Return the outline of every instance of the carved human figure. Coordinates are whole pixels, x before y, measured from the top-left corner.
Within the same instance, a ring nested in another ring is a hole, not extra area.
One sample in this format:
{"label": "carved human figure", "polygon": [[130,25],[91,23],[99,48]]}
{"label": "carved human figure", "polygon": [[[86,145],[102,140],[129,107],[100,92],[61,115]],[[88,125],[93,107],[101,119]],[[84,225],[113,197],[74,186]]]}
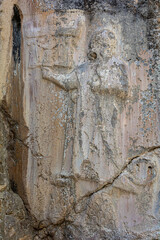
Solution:
{"label": "carved human figure", "polygon": [[75,132],[75,125],[77,110],[77,99],[79,86],[79,82],[77,77],[77,73],[76,66],[74,60],[74,49],[78,43],[82,27],[78,19],[76,27],[61,27],[56,30],[56,35],[59,41],[58,45],[57,52],[55,50],[55,55],[52,56],[53,63],[50,67],[51,61],[46,57],[48,53],[45,53],[45,57],[41,67],[42,71],[42,75],[43,79],[47,80],[53,83],[61,89],[61,90],[66,92],[65,98],[67,98],[67,113],[64,146],[63,161],[62,159],[61,171],[58,173],[54,171],[54,165],[50,178],[50,180],[54,188],[52,191],[50,204],[49,205],[49,214],[52,221],[56,223],[63,216],[68,212],[73,203],[74,199],[73,191],[74,181],[72,169],[73,153],[74,138]]}
{"label": "carved human figure", "polygon": [[[67,121],[66,130],[67,139],[65,139],[65,145],[64,154],[63,158],[64,158],[62,166],[62,171],[60,175],[62,175],[62,177],[69,177],[71,174],[71,168],[72,151],[74,139],[74,128],[75,128],[74,124],[74,120],[76,112],[76,105],[78,90],[78,81],[75,69],[71,72],[66,74],[62,73],[56,74],[52,69],[48,67],[42,67],[42,75],[43,79],[45,79],[53,83],[62,89],[62,90],[67,92],[66,98],[67,97],[68,98],[67,105],[67,110],[68,108],[67,115]],[[56,177],[53,173],[53,178]],[[59,176],[57,174],[57,176],[59,180]]]}
{"label": "carved human figure", "polygon": [[[27,60],[26,64],[28,73],[28,87],[26,91],[30,89],[29,95],[31,99],[28,108],[33,113],[32,117],[29,121],[30,136],[31,140],[29,142],[31,151],[29,156],[29,160],[27,178],[27,187],[29,204],[32,209],[33,213],[38,221],[42,220],[49,219],[56,224],[64,218],[74,201],[72,164],[73,158],[73,150],[75,130],[75,122],[77,111],[77,99],[79,88],[79,81],[77,77],[77,66],[82,64],[86,55],[85,46],[86,24],[86,18],[83,11],[75,10],[69,10],[65,13],[60,11],[56,14],[50,13],[46,15],[45,20],[41,22],[38,15],[34,20],[30,20],[25,27],[27,47],[29,50],[27,53]],[[33,193],[35,196],[36,204],[33,204]],[[36,168],[36,172],[32,172],[33,164]],[[43,124],[43,130],[40,128]],[[32,180],[33,184],[29,184]]]}
{"label": "carved human figure", "polygon": [[[128,83],[127,70],[125,62],[116,56],[117,42],[115,34],[109,30],[105,28],[99,31],[94,31],[90,39],[88,54],[89,61],[85,66],[85,75],[83,69],[79,70],[78,78],[83,79],[83,87],[81,92],[82,96],[82,107],[79,126],[79,141],[76,145],[75,149],[79,149],[79,154],[75,154],[74,166],[75,172],[81,180],[77,183],[80,194],[85,195],[88,191],[91,192],[98,187],[98,186],[110,181],[116,175],[123,163],[119,158],[121,157],[121,150],[118,145],[118,137],[116,132],[120,127],[118,120],[118,115],[123,106],[128,94]],[[86,72],[90,73],[89,78]],[[89,187],[91,183],[93,188]],[[84,181],[86,187],[84,189]],[[81,163],[81,169],[79,166]]]}
{"label": "carved human figure", "polygon": [[[74,61],[74,54],[76,54],[75,49],[79,41],[79,37],[80,37],[83,26],[81,22],[80,16],[72,26],[59,26],[55,33],[57,39],[56,40],[57,43],[53,51],[44,50],[44,58],[42,64],[42,75],[43,79],[47,80],[53,83],[61,89],[67,93],[66,98],[68,98],[67,103],[67,118],[66,133],[67,139],[65,139],[65,147],[64,151],[62,171],[64,176],[70,176],[71,172],[72,147],[74,139],[74,121],[76,112],[76,106],[74,106],[76,102],[77,96],[78,84],[79,86],[76,70],[76,64]],[[69,144],[69,150],[67,148]]]}
{"label": "carved human figure", "polygon": [[[113,19],[113,15],[109,18],[106,14],[100,15],[92,21],[93,28],[88,37],[90,41],[89,46],[88,55],[89,61],[82,66],[78,72],[78,76],[83,86],[81,90],[81,110],[77,121],[75,151],[73,164],[76,177],[77,177],[76,186],[77,196],[81,199],[75,209],[77,215],[74,221],[75,231],[77,233],[81,231],[85,234],[87,239],[88,229],[92,229],[92,237],[95,239],[108,239],[112,238],[117,239],[121,238],[128,239],[152,239],[152,235],[155,231],[155,240],[159,235],[158,228],[160,216],[159,170],[160,162],[159,150],[153,150],[159,148],[157,132],[158,130],[156,108],[157,102],[154,98],[154,92],[152,82],[149,76],[151,56],[149,51],[146,47],[145,43],[140,46],[141,49],[138,54],[139,61],[135,60],[134,56],[135,48],[130,43],[131,39],[129,37],[128,46],[124,45],[127,41],[123,36],[124,29],[119,20]],[[105,234],[100,237],[98,234],[99,228]],[[136,28],[139,33],[141,26]],[[98,31],[94,28],[98,25]],[[146,225],[149,230],[147,233],[146,229]],[[152,129],[154,125],[156,130]],[[117,236],[113,235],[117,232]]]}

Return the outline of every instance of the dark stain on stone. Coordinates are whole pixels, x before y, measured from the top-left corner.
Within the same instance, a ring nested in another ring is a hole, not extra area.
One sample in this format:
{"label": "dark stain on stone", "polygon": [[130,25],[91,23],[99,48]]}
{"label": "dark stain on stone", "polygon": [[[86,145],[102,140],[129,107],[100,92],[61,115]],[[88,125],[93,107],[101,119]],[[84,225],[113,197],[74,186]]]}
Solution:
{"label": "dark stain on stone", "polygon": [[0,185],[3,185],[4,183],[4,174],[0,174]]}
{"label": "dark stain on stone", "polygon": [[60,0],[62,1],[57,1],[56,9],[84,9],[84,0]]}
{"label": "dark stain on stone", "polygon": [[122,73],[122,76],[124,77],[120,77],[120,81],[124,90],[127,91],[128,89],[128,80],[126,70],[124,65],[120,64],[120,66],[119,66]]}
{"label": "dark stain on stone", "polygon": [[13,40],[12,52],[14,60],[15,63],[19,63],[20,62],[21,54],[21,19],[19,10],[17,6],[15,4],[13,10],[12,24],[13,30],[12,34]]}
{"label": "dark stain on stone", "polygon": [[98,95],[96,95],[95,101],[96,113],[96,117],[98,120],[98,121],[102,122],[103,118],[102,117],[102,110],[100,104],[100,99]]}
{"label": "dark stain on stone", "polygon": [[116,125],[117,121],[117,112],[118,112],[116,108],[114,108],[113,113],[111,120],[111,122],[113,129]]}
{"label": "dark stain on stone", "polygon": [[113,153],[107,141],[103,139],[103,142],[105,147],[105,151],[108,158],[108,159],[112,160],[113,158]]}
{"label": "dark stain on stone", "polygon": [[18,193],[17,189],[17,185],[14,180],[10,180],[10,186],[12,190],[14,193]]}
{"label": "dark stain on stone", "polygon": [[158,214],[160,214],[160,190],[158,194],[157,201],[155,211],[156,216]]}

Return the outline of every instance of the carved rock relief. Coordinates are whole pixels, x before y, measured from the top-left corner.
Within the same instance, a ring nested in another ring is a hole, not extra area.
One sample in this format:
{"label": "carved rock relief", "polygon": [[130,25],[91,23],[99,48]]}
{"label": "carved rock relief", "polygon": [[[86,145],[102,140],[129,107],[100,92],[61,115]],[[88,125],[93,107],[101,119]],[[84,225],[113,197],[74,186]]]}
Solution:
{"label": "carved rock relief", "polygon": [[[79,126],[75,143],[76,149],[79,149],[77,154],[75,154],[74,163],[73,161],[76,176],[81,180],[77,182],[77,191],[80,197],[92,191],[100,185],[112,180],[119,170],[121,165],[120,158],[118,151],[118,143],[116,142],[115,127],[118,123],[119,105],[124,103],[126,101],[128,94],[128,78],[127,65],[123,59],[119,59],[117,54],[118,44],[118,39],[115,33],[111,30],[111,26],[106,27],[101,26],[101,31],[95,29],[91,35],[90,33],[88,48],[88,54],[89,62],[79,70],[79,77],[83,83],[81,94],[81,112],[79,116]],[[87,165],[87,174],[83,174],[86,172],[86,163]]]}
{"label": "carved rock relief", "polygon": [[[67,14],[63,11],[59,13],[47,15],[43,23],[38,15],[36,19],[27,21],[24,26],[25,40],[27,45],[26,56],[26,72],[28,80],[28,87],[26,83],[26,88],[25,95],[30,97],[30,101],[26,103],[26,109],[30,109],[33,113],[31,117],[28,121],[30,132],[30,136],[27,141],[30,146],[30,155],[28,160],[27,179],[27,188],[29,203],[37,219],[40,220],[44,219],[44,215],[49,217],[54,224],[64,218],[74,199],[73,193],[72,162],[75,122],[77,111],[76,104],[78,93],[78,82],[76,70],[77,65],[84,61],[85,57],[85,51],[80,51],[81,48],[85,48],[85,44],[86,18],[83,11],[68,11]],[[43,125],[43,129],[41,129],[40,125]]]}
{"label": "carved rock relief", "polygon": [[[46,17],[45,22],[42,22],[39,18],[35,19],[33,23],[31,22],[26,23],[25,29],[25,33],[28,39],[27,41],[29,48],[29,68],[33,68],[38,66],[51,67],[59,73],[59,70],[63,72],[63,70],[67,72],[73,70],[77,60],[80,64],[80,61],[83,61],[84,56],[84,51],[79,52],[79,42],[81,42],[82,32],[85,31],[84,25],[85,21],[85,16],[83,16],[83,11],[70,11],[70,18],[65,16],[65,13],[61,12],[60,16],[55,14],[51,14]],[[75,50],[79,53],[76,57]],[[76,18],[73,17],[76,16]]]}
{"label": "carved rock relief", "polygon": [[[80,98],[79,117],[76,121],[77,124],[75,137],[73,169],[75,176],[78,180],[76,183],[76,190],[77,198],[80,198],[91,193],[107,184],[111,183],[113,180],[125,167],[130,160],[152,146],[158,146],[158,124],[152,119],[157,119],[156,100],[153,95],[152,80],[148,74],[149,70],[149,62],[151,58],[151,53],[147,51],[146,41],[142,46],[142,50],[138,53],[139,61],[134,61],[129,62],[126,57],[127,52],[123,35],[123,24],[118,21],[116,17],[111,17],[104,14],[102,16],[98,15],[98,18],[93,19],[88,36],[88,62],[78,68],[78,78],[80,79],[81,91]],[[136,30],[141,32],[141,37],[145,32],[145,27],[142,20]],[[154,122],[156,127],[154,130],[151,126]],[[131,53],[127,54],[134,54],[134,46]],[[149,97],[149,102],[144,101]],[[142,115],[140,118],[141,112],[142,108]],[[146,128],[147,125],[151,127]]]}
{"label": "carved rock relief", "polygon": [[143,155],[132,160],[121,174],[111,184],[83,199],[76,204],[73,210],[68,217],[67,220],[73,222],[67,226],[71,233],[73,238],[78,238],[78,234],[82,231],[86,239],[92,235],[93,239],[105,238],[118,239],[151,239],[151,236],[159,237],[158,232],[154,236],[155,226],[159,221],[159,209],[157,212],[159,199],[159,189],[158,185],[160,180],[158,173],[160,164],[159,159],[159,149]]}
{"label": "carved rock relief", "polygon": [[[118,13],[114,15],[104,12],[89,19],[83,11],[71,10],[69,11],[53,11],[43,14],[37,11],[34,17],[31,13],[24,14],[23,25],[23,46],[25,46],[23,59],[24,91],[23,99],[24,117],[29,132],[25,142],[28,152],[27,173],[24,177],[26,181],[25,187],[28,200],[28,209],[38,222],[47,221],[46,226],[59,225],[69,219],[66,225],[72,229],[73,239],[78,239],[77,228],[81,234],[81,227],[84,231],[84,239],[89,238],[92,234],[94,239],[116,238],[131,229],[135,236],[145,229],[151,223],[150,231],[154,224],[158,225],[159,209],[158,197],[159,191],[159,180],[157,172],[159,171],[159,153],[149,152],[159,147],[158,133],[157,106],[150,74],[150,60],[153,54],[147,49],[146,42],[141,40],[146,36],[146,24],[142,19],[134,21],[129,13]],[[142,43],[141,48],[135,47],[131,38],[136,39],[138,35]],[[124,32],[132,35],[128,41],[124,36]],[[131,30],[126,27],[126,22],[132,26]],[[130,206],[127,211],[125,206]],[[146,204],[146,208],[140,206]]]}
{"label": "carved rock relief", "polygon": [[[151,131],[142,127],[147,125],[148,114],[152,115],[150,119],[156,119],[156,111],[149,111],[149,103],[144,100],[149,94],[151,106],[156,107],[156,102],[151,95],[150,80],[148,76],[150,54],[145,52],[145,42],[143,49],[139,54],[142,60],[138,62],[134,61],[129,63],[126,57],[127,52],[125,42],[123,38],[123,24],[118,21],[119,16],[114,17],[109,15],[95,16],[90,23],[83,11],[72,11],[48,13],[42,18],[40,12],[34,17],[27,17],[23,27],[25,51],[24,64],[24,73],[26,80],[24,90],[24,116],[29,129],[29,133],[26,143],[29,148],[26,187],[29,205],[34,216],[40,221],[48,218],[55,224],[61,222],[77,200],[112,182],[126,166],[129,160],[150,146],[157,146],[157,131]],[[142,109],[143,119],[138,118]],[[143,22],[138,25],[143,29]],[[148,124],[154,124],[154,120]]]}

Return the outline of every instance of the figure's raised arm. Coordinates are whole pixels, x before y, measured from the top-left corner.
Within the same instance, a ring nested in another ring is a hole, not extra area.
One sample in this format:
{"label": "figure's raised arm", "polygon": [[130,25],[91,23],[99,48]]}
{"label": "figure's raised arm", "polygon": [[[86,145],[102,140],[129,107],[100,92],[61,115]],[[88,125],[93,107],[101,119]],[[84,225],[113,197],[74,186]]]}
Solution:
{"label": "figure's raised arm", "polygon": [[42,70],[42,75],[43,79],[49,80],[50,81],[54,83],[60,87],[66,90],[65,83],[65,76],[61,74],[54,74],[51,69],[47,67],[43,67]]}
{"label": "figure's raised arm", "polygon": [[46,67],[42,67],[42,75],[43,79],[44,79],[48,80],[52,82],[63,89],[67,91],[69,90],[76,89],[78,86],[77,77],[75,72],[73,72],[69,74],[57,74],[53,73],[53,72],[50,68]]}

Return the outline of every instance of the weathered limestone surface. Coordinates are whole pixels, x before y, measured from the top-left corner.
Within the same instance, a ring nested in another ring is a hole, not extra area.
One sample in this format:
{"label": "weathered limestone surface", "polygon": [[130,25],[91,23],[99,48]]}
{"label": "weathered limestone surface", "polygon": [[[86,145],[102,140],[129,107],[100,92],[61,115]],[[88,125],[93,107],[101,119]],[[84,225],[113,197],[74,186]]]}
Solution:
{"label": "weathered limestone surface", "polygon": [[156,0],[152,1],[132,0],[108,0],[104,1],[80,0],[26,0],[0,0],[0,7],[0,184],[0,239],[26,240],[51,239],[59,240],[68,239],[86,240],[115,239],[131,239],[156,240],[160,239],[160,148],[159,123],[160,103],[159,56],[160,2]]}

